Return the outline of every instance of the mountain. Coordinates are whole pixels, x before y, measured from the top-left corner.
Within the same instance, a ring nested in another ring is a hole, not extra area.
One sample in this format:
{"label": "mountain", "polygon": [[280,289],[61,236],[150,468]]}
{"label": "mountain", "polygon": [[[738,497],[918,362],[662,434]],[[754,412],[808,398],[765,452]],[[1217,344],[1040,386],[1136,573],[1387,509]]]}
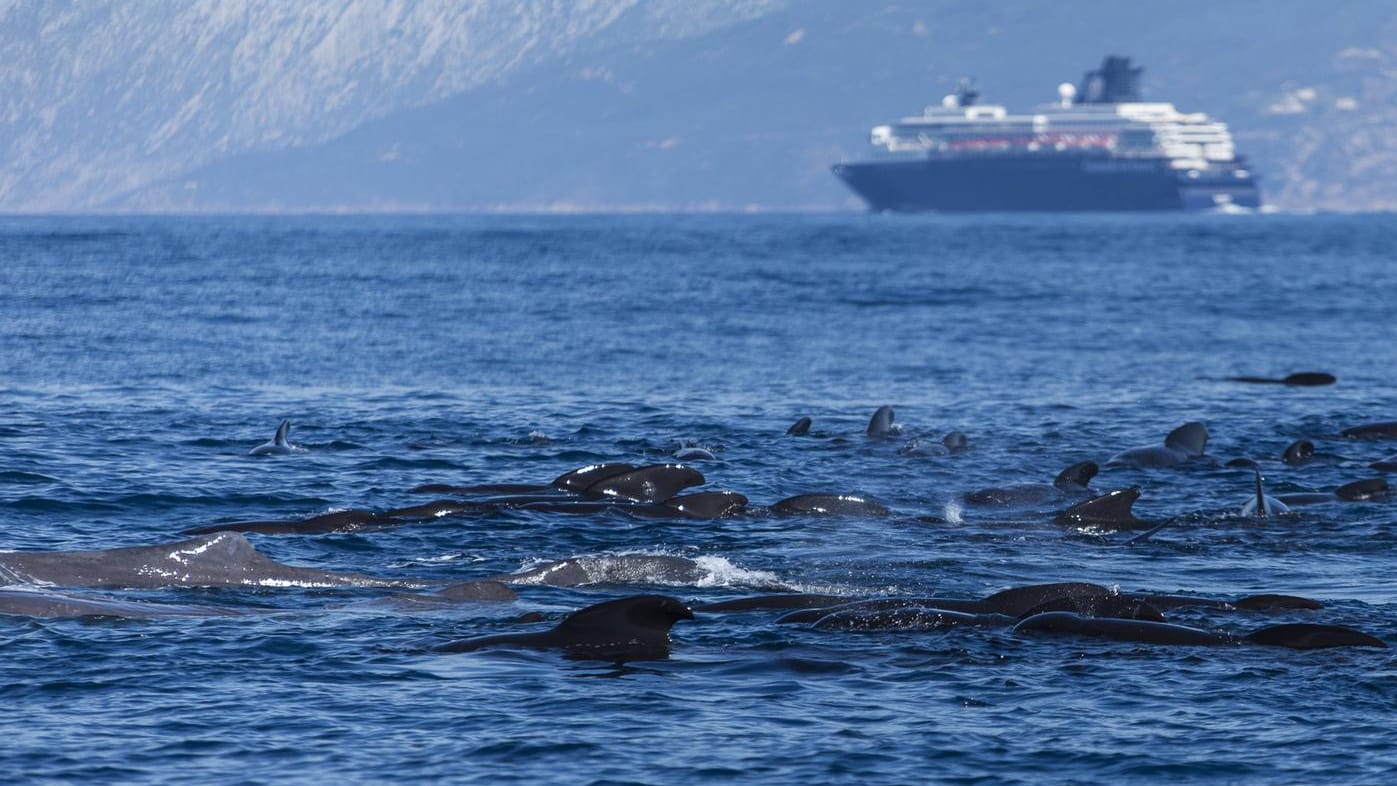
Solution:
{"label": "mountain", "polygon": [[[1032,0],[852,3],[841,0],[666,2],[393,3],[358,0],[345,3],[148,3],[0,4],[7,70],[0,72],[7,103],[0,148],[11,163],[0,177],[0,206],[12,210],[255,210],[856,209],[858,205],[828,172],[829,164],[863,154],[868,128],[936,102],[963,76],[974,76],[987,101],[1023,108],[1054,99],[1058,82],[1076,81],[1106,53],[1128,54],[1145,67],[1144,96],[1224,119],[1261,177],[1267,201],[1289,208],[1397,210],[1397,6],[1378,0],[1318,4],[1305,0],[1179,0],[1162,6],[1095,0],[1050,5]],[[34,31],[28,44],[12,31]]]}

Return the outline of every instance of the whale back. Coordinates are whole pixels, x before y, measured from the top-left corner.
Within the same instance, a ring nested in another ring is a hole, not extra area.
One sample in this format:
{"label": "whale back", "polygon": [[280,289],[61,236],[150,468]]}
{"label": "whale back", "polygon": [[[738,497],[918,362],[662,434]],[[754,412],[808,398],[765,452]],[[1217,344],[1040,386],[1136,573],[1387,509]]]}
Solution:
{"label": "whale back", "polygon": [[1387,644],[1381,640],[1360,631],[1342,626],[1307,623],[1290,623],[1263,628],[1244,637],[1245,641],[1256,644],[1306,650],[1311,649],[1358,646],[1387,648]]}
{"label": "whale back", "polygon": [[554,480],[551,485],[555,489],[580,493],[590,486],[610,477],[629,472],[635,469],[634,465],[623,463],[605,463],[585,466],[565,473]]}
{"label": "whale back", "polygon": [[1310,460],[1313,456],[1315,451],[1315,446],[1310,440],[1302,439],[1294,442],[1286,448],[1283,454],[1282,459],[1285,464],[1293,466],[1303,464]]}
{"label": "whale back", "polygon": [[586,487],[585,492],[587,496],[612,498],[645,503],[662,503],[673,497],[685,488],[701,485],[705,482],[704,476],[695,469],[679,464],[661,464],[646,466],[604,478]]}
{"label": "whale back", "polygon": [[771,510],[782,515],[874,516],[886,516],[891,512],[885,505],[870,498],[856,494],[829,494],[817,493],[790,497],[777,502],[771,506]]}
{"label": "whale back", "polygon": [[1339,499],[1349,501],[1364,501],[1384,497],[1388,494],[1390,484],[1383,478],[1371,478],[1349,483],[1336,489],[1335,494]]}
{"label": "whale back", "polygon": [[748,498],[740,493],[728,491],[708,491],[674,497],[666,501],[664,505],[677,511],[687,518],[698,519],[714,519],[731,517],[741,512],[748,503]]}

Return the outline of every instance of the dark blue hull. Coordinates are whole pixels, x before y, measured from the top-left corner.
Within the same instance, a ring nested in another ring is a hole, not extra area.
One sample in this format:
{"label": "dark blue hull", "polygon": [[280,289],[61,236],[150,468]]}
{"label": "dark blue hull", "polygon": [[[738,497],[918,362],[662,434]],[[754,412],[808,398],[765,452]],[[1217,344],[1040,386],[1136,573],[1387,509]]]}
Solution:
{"label": "dark blue hull", "polygon": [[860,162],[835,165],[832,170],[875,211],[917,212],[924,211],[1154,211],[1216,208],[1229,205],[1254,209],[1262,204],[1256,182],[1246,171],[1236,167],[1190,173],[1169,168],[1165,159],[1115,159],[1103,156],[1026,155],[1022,156],[984,156]]}

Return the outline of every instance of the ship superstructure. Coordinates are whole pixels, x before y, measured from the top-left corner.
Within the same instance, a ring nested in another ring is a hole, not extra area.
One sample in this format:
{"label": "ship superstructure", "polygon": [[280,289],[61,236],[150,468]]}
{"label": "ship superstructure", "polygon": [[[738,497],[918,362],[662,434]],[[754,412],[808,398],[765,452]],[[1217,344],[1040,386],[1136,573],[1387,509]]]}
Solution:
{"label": "ship superstructure", "polygon": [[1236,152],[1227,126],[1201,113],[1182,113],[1169,103],[1140,101],[1138,90],[1139,70],[1127,58],[1111,56],[1096,70],[1087,73],[1079,88],[1067,83],[1059,87],[1059,101],[1025,114],[1010,114],[1003,106],[979,104],[979,95],[966,81],[938,106],[928,107],[922,114],[871,129],[871,155],[867,161],[835,165],[834,171],[875,210],[1151,210],[1261,205],[1256,179]]}

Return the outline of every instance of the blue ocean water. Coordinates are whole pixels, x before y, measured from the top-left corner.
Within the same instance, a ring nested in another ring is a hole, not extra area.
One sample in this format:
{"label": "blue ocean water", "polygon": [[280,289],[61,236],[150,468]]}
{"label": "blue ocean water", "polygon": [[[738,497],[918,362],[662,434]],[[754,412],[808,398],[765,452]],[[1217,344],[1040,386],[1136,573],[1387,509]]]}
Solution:
{"label": "blue ocean water", "polygon": [[[225,520],[293,518],[347,508],[385,509],[424,501],[408,490],[422,483],[545,483],[566,470],[597,461],[664,462],[685,446],[707,447],[706,488],[739,490],[760,505],[802,492],[865,492],[886,501],[895,516],[668,521],[508,510],[343,536],[250,536],[259,552],[284,563],[385,576],[461,581],[573,556],[637,553],[695,557],[708,573],[694,583],[522,588],[516,604],[384,605],[384,589],[178,588],[74,594],[245,610],[239,617],[124,619],[0,617],[3,780],[169,783],[351,782],[612,783],[1390,783],[1397,769],[1397,669],[1389,650],[1183,647],[1020,635],[1003,628],[849,634],[774,623],[778,613],[703,615],[675,626],[670,659],[614,665],[525,650],[438,655],[430,647],[458,638],[541,627],[514,621],[526,610],[553,615],[643,591],[697,603],[756,594],[773,585],[831,594],[980,597],[1011,585],[1084,580],[1126,590],[1228,597],[1272,591],[1321,599],[1324,610],[1261,614],[1180,609],[1172,620],[1240,633],[1285,620],[1347,624],[1397,644],[1397,509],[1392,502],[1328,503],[1269,520],[1239,517],[1254,480],[1226,459],[1257,458],[1272,492],[1322,491],[1378,474],[1366,465],[1397,452],[1397,443],[1340,440],[1343,427],[1397,419],[1396,216],[906,217],[902,216],[605,216],[597,217],[0,218],[0,550],[81,550],[175,542],[181,530]],[[1133,547],[1127,533],[1073,530],[1053,523],[1053,508],[983,509],[962,504],[965,491],[1050,480],[1066,465],[1147,445],[1191,419],[1209,426],[1208,456],[1174,469],[1104,469],[1094,488],[1142,487],[1136,514],[1172,525]],[[1332,371],[1340,383],[1314,389],[1236,384],[1225,376]],[[899,448],[958,429],[970,437],[963,454],[908,457]],[[868,441],[863,427],[879,404],[895,406],[902,437]],[[250,457],[284,417],[303,453]],[[1280,452],[1297,438],[1313,439],[1322,460],[1285,467]],[[813,437],[784,436],[800,415],[814,418]]]}

